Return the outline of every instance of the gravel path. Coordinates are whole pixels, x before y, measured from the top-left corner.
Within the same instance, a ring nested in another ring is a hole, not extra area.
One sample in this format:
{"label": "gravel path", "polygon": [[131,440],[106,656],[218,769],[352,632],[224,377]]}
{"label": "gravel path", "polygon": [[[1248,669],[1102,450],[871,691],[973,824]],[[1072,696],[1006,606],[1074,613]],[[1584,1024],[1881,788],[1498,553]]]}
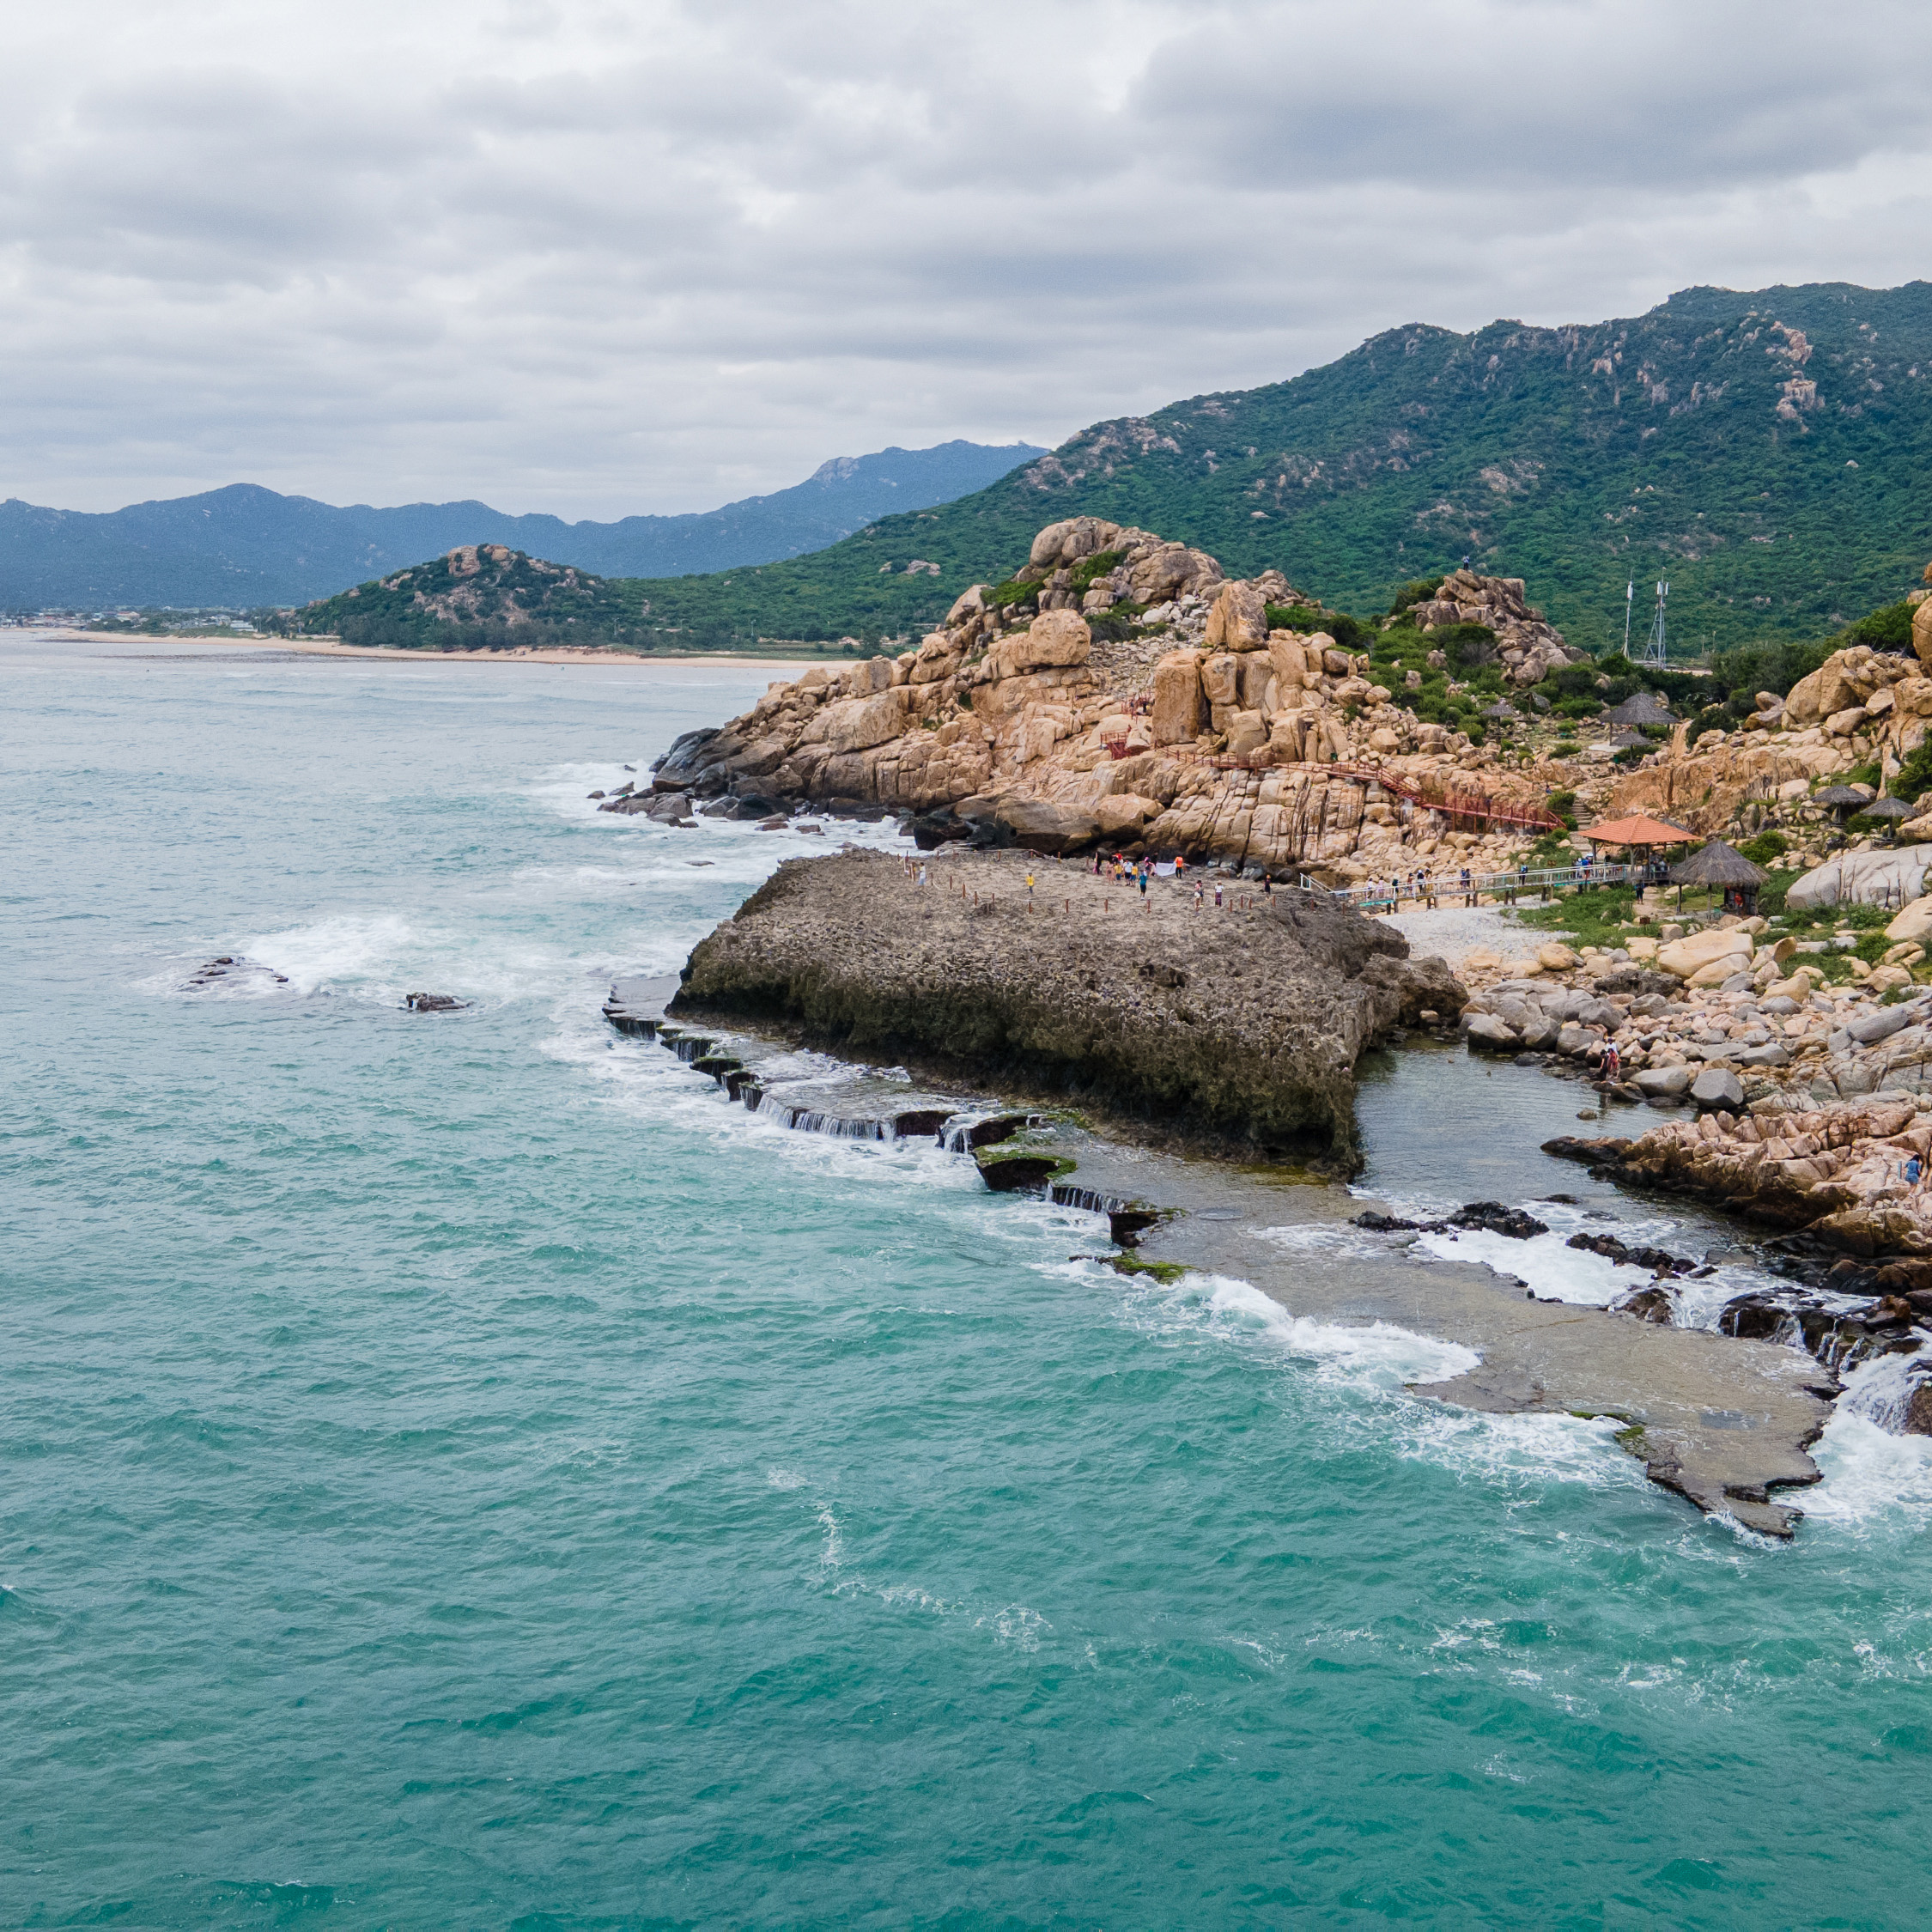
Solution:
{"label": "gravel path", "polygon": [[1410,944],[1412,957],[1442,956],[1453,969],[1470,952],[1484,946],[1509,956],[1564,935],[1552,931],[1528,930],[1517,925],[1509,914],[1497,908],[1443,908],[1435,911],[1418,910],[1390,915],[1386,922],[1400,931]]}

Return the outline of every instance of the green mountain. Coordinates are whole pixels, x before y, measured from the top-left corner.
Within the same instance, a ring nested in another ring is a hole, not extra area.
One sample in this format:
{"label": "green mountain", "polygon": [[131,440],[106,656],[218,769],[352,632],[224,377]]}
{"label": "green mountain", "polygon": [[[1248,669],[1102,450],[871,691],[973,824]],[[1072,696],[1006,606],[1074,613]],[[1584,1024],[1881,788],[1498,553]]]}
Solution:
{"label": "green mountain", "polygon": [[295,615],[289,628],[313,634],[336,634],[349,644],[375,647],[433,649],[484,649],[584,645],[641,647],[647,641],[635,628],[635,602],[611,580],[576,568],[541,561],[501,544],[471,544],[307,606]]}
{"label": "green mountain", "polygon": [[1655,579],[1668,577],[1673,656],[1761,640],[1818,636],[1904,594],[1932,551],[1932,283],[1883,290],[1823,283],[1748,292],[1692,288],[1638,318],[1554,329],[1502,321],[1466,336],[1419,324],[1385,331],[1335,362],[1267,388],[1194,398],[1148,416],[1103,422],[976,494],[932,510],[887,517],[824,550],[752,569],[614,585],[655,643],[721,646],[754,637],[869,637],[927,628],[970,582],[1008,578],[1042,524],[1081,513],[1138,525],[1211,551],[1235,574],[1274,567],[1334,610],[1386,610],[1400,585],[1469,560],[1484,573],[1525,577],[1534,598],[1572,641],[1596,650],[1622,644],[1626,581],[1636,580],[1635,634],[1648,629]]}

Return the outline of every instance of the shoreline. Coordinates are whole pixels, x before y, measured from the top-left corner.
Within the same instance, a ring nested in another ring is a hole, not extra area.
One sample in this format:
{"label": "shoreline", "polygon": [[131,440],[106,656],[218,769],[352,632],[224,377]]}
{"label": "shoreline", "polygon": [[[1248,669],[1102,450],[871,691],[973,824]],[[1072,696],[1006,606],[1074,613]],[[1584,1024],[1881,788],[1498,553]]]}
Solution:
{"label": "shoreline", "polygon": [[18,634],[54,642],[203,646],[345,659],[411,663],[562,664],[605,667],[720,665],[740,668],[769,665],[776,670],[800,670],[827,663],[850,662],[842,659],[811,659],[727,653],[639,653],[588,649],[550,648],[519,651],[416,651],[384,647],[350,647],[329,638],[287,639],[270,636],[154,636],[144,633],[96,631],[72,626],[20,626]]}
{"label": "shoreline", "polygon": [[[1408,1232],[1383,1233],[1357,1218],[1387,1201],[1353,1191],[1325,1162],[1297,1168],[1176,1132],[1178,1122],[1142,1121],[1063,1093],[1043,1104],[998,1072],[949,1084],[942,1065],[928,1063],[912,1091],[890,1091],[892,1071],[878,1053],[807,1031],[804,1037],[843,1065],[846,1087],[766,1078],[761,1059],[782,1063],[801,1038],[783,1017],[662,1006],[669,981],[615,989],[605,1017],[616,1030],[673,1054],[717,1083],[723,1104],[739,1103],[796,1129],[877,1141],[933,1137],[978,1165],[989,1189],[1029,1192],[1109,1217],[1119,1254],[1082,1256],[1123,1273],[1198,1273],[1245,1284],[1295,1317],[1370,1329],[1383,1325],[1472,1352],[1474,1365],[1443,1381],[1411,1384],[1411,1394],[1469,1411],[1607,1418],[1651,1479],[1710,1514],[1764,1535],[1789,1540],[1803,1510],[1778,1494],[1821,1479],[1810,1454],[1842,1389],[1834,1370],[1784,1342],[1656,1322],[1607,1307],[1535,1294],[1473,1237],[1469,1257],[1435,1255]],[[1339,1223],[1331,1236],[1365,1252],[1327,1268],[1310,1269],[1284,1235]],[[979,1145],[964,1124],[1003,1108],[1029,1124],[1000,1123],[997,1145]],[[1631,1294],[1652,1285],[1645,1267],[1630,1267]]]}

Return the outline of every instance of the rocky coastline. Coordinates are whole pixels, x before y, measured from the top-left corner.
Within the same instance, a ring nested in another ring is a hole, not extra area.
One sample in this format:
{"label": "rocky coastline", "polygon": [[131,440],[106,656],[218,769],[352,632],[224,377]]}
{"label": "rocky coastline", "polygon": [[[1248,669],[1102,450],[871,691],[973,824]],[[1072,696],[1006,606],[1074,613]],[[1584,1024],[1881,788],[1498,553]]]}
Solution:
{"label": "rocky coastline", "polygon": [[[702,942],[667,1012],[661,988],[615,988],[605,1014],[616,1030],[655,1043],[716,1083],[723,1098],[787,1127],[865,1140],[933,1140],[975,1163],[989,1189],[1028,1192],[1105,1217],[1118,1253],[1089,1257],[1127,1272],[1207,1272],[1245,1279],[1299,1315],[1354,1324],[1388,1321],[1471,1348],[1478,1366],[1413,1393],[1478,1412],[1608,1417],[1651,1479],[1709,1512],[1777,1539],[1792,1536],[1803,1510],[1782,1493],[1820,1479],[1809,1452],[1840,1389],[1835,1371],[1760,1323],[1723,1334],[1657,1321],[1658,1283],[1702,1270],[1690,1260],[1593,1233],[1571,1240],[1631,1272],[1631,1291],[1610,1309],[1539,1297],[1492,1263],[1428,1265],[1425,1309],[1409,1279],[1416,1225],[1371,1207],[1352,1215],[1367,1240],[1386,1243],[1386,1259],[1352,1269],[1308,1269],[1270,1237],[1283,1212],[1277,1167],[1224,1158],[1224,1133],[1176,1130],[1176,1118],[1213,1119],[1184,1105],[1161,1116],[1141,1090],[1067,1108],[1070,1084],[1059,1075],[987,1081],[986,1064],[949,1050],[924,1065],[967,1074],[977,1101],[904,1088],[899,1069],[866,1098],[841,1091],[836,1112],[765,1067],[792,1068],[800,1038],[857,1051],[846,967],[818,975],[813,963],[848,949],[827,925],[828,892],[811,889],[815,874],[890,917],[908,918],[899,861],[849,854],[802,864],[746,924],[750,944]],[[1518,1241],[1548,1234],[1545,1222],[1497,1201],[1470,1204],[1433,1231],[1481,1231]],[[1175,952],[1143,931],[1137,894],[1114,930],[1131,976],[1112,986],[1115,999],[1132,999],[1144,981],[1139,964]],[[1260,915],[1224,906],[1200,947],[1221,956],[1270,944]],[[1362,1021],[1392,1009],[1372,965],[1394,956],[1377,950],[1364,961],[1365,988],[1349,1005]],[[1287,1084],[1285,1104],[1337,1105],[1331,1060],[1309,1082]],[[1012,862],[993,859],[981,874],[981,901],[1013,884]],[[1044,983],[1065,962],[1048,942],[1029,952],[1035,979]],[[1330,1111],[1314,1131],[1321,1149],[1334,1156],[1341,1135]],[[1015,1089],[1059,1097],[1042,1111],[1013,1109]],[[1029,920],[1043,934],[1046,914],[985,910],[983,920]],[[880,1054],[905,1043],[898,1032],[867,1036]],[[1014,1011],[997,991],[992,1005],[1003,1029]],[[1352,1134],[1329,1170],[1354,1164]],[[1040,868],[1054,885],[1074,883],[1064,869]],[[1218,1018],[1232,1036],[1244,1022],[1238,1011]],[[985,991],[963,979],[956,1002]]]}
{"label": "rocky coastline", "polygon": [[[1932,684],[1911,659],[1850,649],[1731,732],[1578,748],[1552,730],[1514,754],[1422,718],[1406,700],[1451,656],[1376,684],[1369,653],[1341,648],[1318,605],[1276,574],[1229,582],[1211,556],[1086,517],[1042,530],[1015,580],[973,588],[916,648],[778,683],[744,716],[681,738],[649,774],[599,805],[675,828],[720,815],[770,827],[889,811],[929,861],[859,854],[788,864],[691,954],[670,1017],[770,1036],[1051,1110],[973,1151],[990,1187],[1082,1194],[1137,1228],[1151,1265],[1204,1265],[1200,1228],[1177,1249],[1175,1218],[1113,1172],[1121,1158],[1190,1160],[1206,1150],[1358,1172],[1352,1081],[1359,1054],[1413,1027],[1589,1083],[1593,1120],[1638,1107],[1628,1134],[1566,1135],[1546,1145],[1623,1189],[1689,1197],[1765,1230],[1761,1250],[1779,1288],[1680,1307],[1678,1285],[1712,1272],[1692,1258],[1587,1231],[1569,1241],[1633,1275],[1611,1309],[1565,1307],[1571,1337],[1473,1303],[1457,1315],[1483,1366],[1431,1393],[1473,1406],[1625,1416],[1653,1478],[1752,1527],[1785,1535],[1795,1513],[1770,1492],[1817,1479],[1806,1452],[1845,1369],[1932,1340],[1932,1214],[1917,1176],[1932,1162],[1932,989],[1919,983],[1932,917],[1919,853],[1831,839],[1812,790],[1856,757],[1893,774],[1927,735]],[[1461,880],[1468,906],[1516,897],[1504,868],[1548,859],[1558,790],[1582,815],[1667,807],[1698,831],[1789,826],[1809,870],[1789,890],[1793,908],[1907,900],[1880,954],[1854,932],[1806,936],[1741,915],[1676,921],[1649,890],[1610,945],[1526,938],[1522,952],[1413,961],[1397,933],[1336,900],[1329,888],[1405,873]],[[1532,718],[1582,659],[1527,605],[1522,584],[1460,571],[1404,618],[1460,651],[1486,648]],[[1441,1223],[1412,1224],[1371,1208],[1358,1225],[1395,1242],[1476,1228],[1510,1241],[1548,1236],[1534,1215],[1479,1201]],[[1739,1375],[1791,1388],[1759,1424],[1714,1424],[1716,1384]],[[1185,863],[1188,884],[1159,878],[1147,892],[1087,863],[1095,851]],[[707,1070],[749,1104],[761,1102],[756,1073],[706,1035]],[[1932,1432],[1932,1401],[1917,1382],[1899,1426]],[[1912,642],[1932,664],[1932,623]]]}

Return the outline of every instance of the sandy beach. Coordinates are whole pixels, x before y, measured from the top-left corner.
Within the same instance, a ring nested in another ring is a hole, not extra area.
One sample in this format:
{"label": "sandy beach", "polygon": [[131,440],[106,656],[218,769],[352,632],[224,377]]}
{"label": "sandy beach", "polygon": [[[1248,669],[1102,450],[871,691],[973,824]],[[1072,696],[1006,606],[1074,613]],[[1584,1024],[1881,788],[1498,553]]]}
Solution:
{"label": "sandy beach", "polygon": [[776,671],[806,669],[828,659],[744,653],[704,653],[641,654],[599,649],[522,648],[512,651],[426,651],[351,647],[328,637],[281,638],[270,635],[155,635],[140,632],[99,631],[70,626],[29,626],[22,628],[50,641],[117,644],[169,643],[255,650],[268,648],[293,653],[364,660],[386,660],[411,663],[577,664],[605,667],[710,665],[740,666],[770,665]]}

